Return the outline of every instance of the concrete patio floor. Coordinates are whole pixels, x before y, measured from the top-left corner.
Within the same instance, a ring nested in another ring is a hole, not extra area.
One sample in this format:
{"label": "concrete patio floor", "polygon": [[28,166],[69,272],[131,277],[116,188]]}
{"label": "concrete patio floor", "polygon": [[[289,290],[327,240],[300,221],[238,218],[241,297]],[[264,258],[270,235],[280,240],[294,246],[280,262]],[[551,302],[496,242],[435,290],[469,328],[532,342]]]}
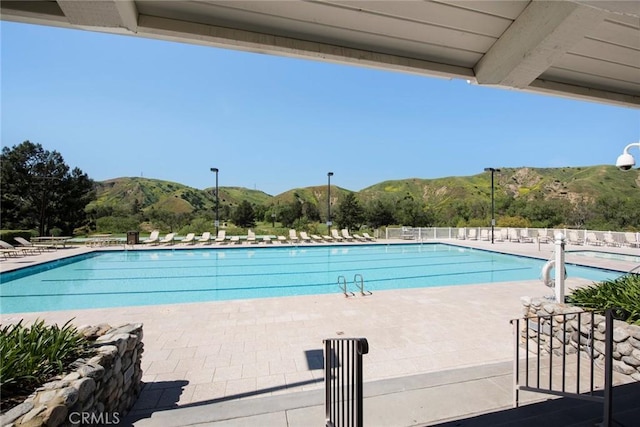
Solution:
{"label": "concrete patio floor", "polygon": [[[513,358],[513,336],[509,321],[522,313],[520,298],[552,295],[551,289],[536,281],[383,291],[365,297],[345,298],[341,294],[286,297],[185,304],[12,314],[2,314],[2,323],[41,319],[62,324],[73,317],[76,325],[108,323],[114,326],[130,322],[144,322],[143,391],[125,422],[136,426],[157,425],[263,425],[286,426],[321,425],[324,421],[322,401],[317,402],[323,387],[322,340],[334,337],[367,337],[370,349],[364,360],[365,393],[370,392],[367,405],[383,416],[397,406],[394,398],[419,405],[424,396],[415,393],[415,402],[406,393],[418,378],[431,381],[442,371],[457,375],[464,371],[478,392],[465,397],[467,404],[429,419],[398,418],[389,425],[387,418],[366,425],[397,426],[422,425],[486,412],[510,405],[510,369]],[[548,259],[553,251],[553,244],[496,243],[452,240],[448,243]],[[33,263],[95,249],[85,247],[54,251],[0,263],[3,272],[24,262]],[[579,257],[579,263],[625,271],[635,267],[629,262]],[[449,388],[434,389],[432,383],[423,383],[423,388],[439,396],[460,396],[461,389]],[[253,416],[252,409],[266,406],[274,410]],[[584,285],[584,280],[568,278],[569,287]],[[280,409],[297,401],[307,402],[296,408]],[[218,413],[218,417],[201,417],[203,413]],[[379,394],[380,387],[397,391]],[[624,248],[626,253],[640,253],[637,249]],[[462,389],[471,393],[471,383]],[[231,408],[223,420],[224,408]],[[574,261],[569,253],[566,261]]]}

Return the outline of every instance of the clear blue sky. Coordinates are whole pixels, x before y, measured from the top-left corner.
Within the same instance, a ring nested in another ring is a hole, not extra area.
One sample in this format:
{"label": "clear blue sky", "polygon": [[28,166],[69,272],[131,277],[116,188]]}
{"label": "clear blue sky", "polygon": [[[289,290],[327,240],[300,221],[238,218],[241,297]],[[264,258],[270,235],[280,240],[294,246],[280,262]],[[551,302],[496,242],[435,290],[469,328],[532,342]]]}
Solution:
{"label": "clear blue sky", "polygon": [[210,167],[219,167],[219,185],[253,188],[275,195],[293,188],[327,184],[327,171],[333,171],[332,184],[356,191],[386,180],[475,175],[487,167],[551,167],[613,164],[625,145],[640,140],[640,110],[548,96],[470,85],[463,80],[448,80],[363,68],[92,32],[1,22],[1,146],[13,146],[27,140],[61,153],[68,165],[82,169],[94,180],[140,176],[172,181],[201,189],[213,187],[215,180]]}

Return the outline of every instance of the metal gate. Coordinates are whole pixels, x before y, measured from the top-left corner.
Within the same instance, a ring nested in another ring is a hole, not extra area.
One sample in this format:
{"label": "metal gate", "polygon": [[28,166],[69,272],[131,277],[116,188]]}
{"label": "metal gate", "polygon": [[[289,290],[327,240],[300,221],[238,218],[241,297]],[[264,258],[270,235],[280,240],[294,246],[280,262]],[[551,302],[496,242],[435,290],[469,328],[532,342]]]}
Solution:
{"label": "metal gate", "polygon": [[[519,390],[528,391],[603,403],[603,427],[611,426],[612,418],[613,310],[607,310],[604,317],[604,348],[600,348],[597,353],[602,361],[604,374],[602,385],[603,394],[594,394],[600,384],[596,385],[595,374],[597,356],[594,335],[603,332],[596,325],[596,314],[592,312],[565,313],[511,320],[514,330],[515,352],[513,377],[514,381],[514,407],[519,407]],[[521,353],[521,338],[524,339],[524,366],[520,362]],[[543,369],[548,369],[546,375],[542,375]],[[525,322],[525,326],[521,329],[521,321]],[[554,371],[558,377],[554,383]],[[524,376],[520,371],[524,367]]]}

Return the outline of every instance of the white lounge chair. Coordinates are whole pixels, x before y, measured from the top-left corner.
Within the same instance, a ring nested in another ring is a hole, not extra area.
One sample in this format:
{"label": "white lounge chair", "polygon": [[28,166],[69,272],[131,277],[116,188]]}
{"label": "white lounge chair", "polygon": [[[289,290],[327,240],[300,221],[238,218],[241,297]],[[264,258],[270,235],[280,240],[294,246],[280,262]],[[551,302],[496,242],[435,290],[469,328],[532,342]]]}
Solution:
{"label": "white lounge chair", "polygon": [[195,233],[188,233],[181,241],[181,243],[186,244],[194,244],[195,242]]}
{"label": "white lounge chair", "polygon": [[153,230],[150,234],[149,238],[143,241],[144,244],[158,244],[159,242],[159,230]]}
{"label": "white lounge chair", "polygon": [[490,239],[490,230],[486,229],[482,229],[480,233],[480,240],[485,241],[489,241]]}
{"label": "white lounge chair", "polygon": [[168,233],[164,238],[158,241],[158,243],[167,244],[173,244],[173,241],[174,243],[176,233]]}
{"label": "white lounge chair", "polygon": [[548,230],[546,229],[539,229],[538,232],[537,238],[540,243],[548,243],[553,240],[552,239],[548,234]]}
{"label": "white lounge chair", "polygon": [[375,238],[371,236],[366,232],[363,232],[362,234],[364,238],[368,241],[375,241]]}
{"label": "white lounge chair", "polygon": [[289,232],[289,236],[288,240],[293,243],[295,243],[299,241],[296,230],[294,229],[290,229]]}
{"label": "white lounge chair", "polygon": [[287,241],[286,237],[281,235],[278,235],[277,237],[277,241],[281,244],[286,243]]}
{"label": "white lounge chair", "polygon": [[35,253],[33,249],[23,248],[14,247],[14,246],[6,242],[7,241],[0,240],[0,248],[2,249],[3,253],[11,255],[18,255],[16,254],[21,253],[24,255],[31,253]]}
{"label": "white lounge chair", "polygon": [[230,241],[232,244],[241,244],[239,236],[235,235],[233,236],[231,236]]}
{"label": "white lounge chair", "polygon": [[457,239],[461,240],[465,240],[466,238],[466,233],[465,228],[459,228],[458,230]]}
{"label": "white lounge chair", "polygon": [[248,244],[252,244],[257,243],[255,232],[253,230],[249,229],[247,233],[247,237],[246,240]]}
{"label": "white lounge chair", "polygon": [[355,237],[353,238],[359,241],[363,241],[361,242],[368,240],[366,239],[362,236],[356,233],[355,233],[351,236]]}
{"label": "white lounge chair", "polygon": [[207,231],[205,232],[203,232],[202,236],[197,240],[199,243],[208,244],[211,242],[211,233]]}
{"label": "white lounge chair", "polygon": [[262,242],[265,243],[269,244],[273,242],[272,241],[271,236],[267,235],[264,235],[262,238]]}
{"label": "white lounge chair", "polygon": [[597,246],[601,246],[605,243],[600,239],[598,238],[594,232],[588,232],[586,238],[586,244]]}
{"label": "white lounge chair", "polygon": [[525,228],[520,231],[520,242],[527,243],[533,243],[534,239],[529,234],[529,233],[528,229]]}
{"label": "white lounge chair", "polygon": [[310,235],[312,241],[318,242],[322,242],[323,240],[323,238],[321,236],[313,234]]}
{"label": "white lounge chair", "polygon": [[300,239],[304,242],[308,242],[307,243],[311,242],[311,239],[305,231],[300,231],[302,232],[299,232]]}
{"label": "white lounge chair", "polygon": [[472,228],[468,230],[467,237],[468,240],[478,240],[477,230],[476,228]]}
{"label": "white lounge chair", "polygon": [[567,242],[568,244],[581,245],[583,244],[583,241],[579,236],[578,232],[574,230],[570,230],[567,235]]}
{"label": "white lounge chair", "polygon": [[346,229],[342,229],[341,232],[342,237],[348,241],[353,241],[354,239],[354,237],[353,236],[349,234],[348,229],[344,228]]}
{"label": "white lounge chair", "polygon": [[331,236],[334,240],[338,241],[342,241],[345,239],[341,236],[340,236],[337,229],[331,229]]}
{"label": "white lounge chair", "polygon": [[217,235],[215,239],[215,243],[220,244],[225,244],[226,242],[226,230],[219,230]]}
{"label": "white lounge chair", "polygon": [[636,238],[636,233],[630,232],[625,232],[624,235],[625,240],[624,244],[629,246],[630,247],[640,247],[640,243]]}
{"label": "white lounge chair", "polygon": [[42,252],[44,248],[45,249],[48,248],[44,245],[36,245],[29,241],[23,238],[18,236],[19,237],[14,237],[14,240],[19,243],[21,247],[31,248],[35,251]]}
{"label": "white lounge chair", "polygon": [[620,243],[614,239],[613,234],[609,232],[608,232],[603,235],[603,240],[605,245],[609,246],[618,247],[620,246]]}

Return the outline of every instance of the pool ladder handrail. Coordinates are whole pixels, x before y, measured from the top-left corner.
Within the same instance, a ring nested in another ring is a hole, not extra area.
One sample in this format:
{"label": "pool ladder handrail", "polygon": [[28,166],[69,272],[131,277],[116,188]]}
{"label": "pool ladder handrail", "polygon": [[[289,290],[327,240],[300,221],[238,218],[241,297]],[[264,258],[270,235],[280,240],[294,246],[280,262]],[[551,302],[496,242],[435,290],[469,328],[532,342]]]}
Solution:
{"label": "pool ladder handrail", "polygon": [[[354,285],[360,289],[361,296],[365,296],[372,295],[372,292],[364,290],[364,282],[363,275],[361,274],[355,274],[354,277]],[[358,278],[360,279],[359,284],[358,282]]]}
{"label": "pool ladder handrail", "polygon": [[[352,292],[348,291],[347,286],[346,277],[342,275],[339,275],[337,281],[338,287],[339,287],[347,298],[350,296],[349,294],[351,294],[351,296],[355,296],[356,295]],[[342,278],[342,282],[341,284],[341,280]]]}

